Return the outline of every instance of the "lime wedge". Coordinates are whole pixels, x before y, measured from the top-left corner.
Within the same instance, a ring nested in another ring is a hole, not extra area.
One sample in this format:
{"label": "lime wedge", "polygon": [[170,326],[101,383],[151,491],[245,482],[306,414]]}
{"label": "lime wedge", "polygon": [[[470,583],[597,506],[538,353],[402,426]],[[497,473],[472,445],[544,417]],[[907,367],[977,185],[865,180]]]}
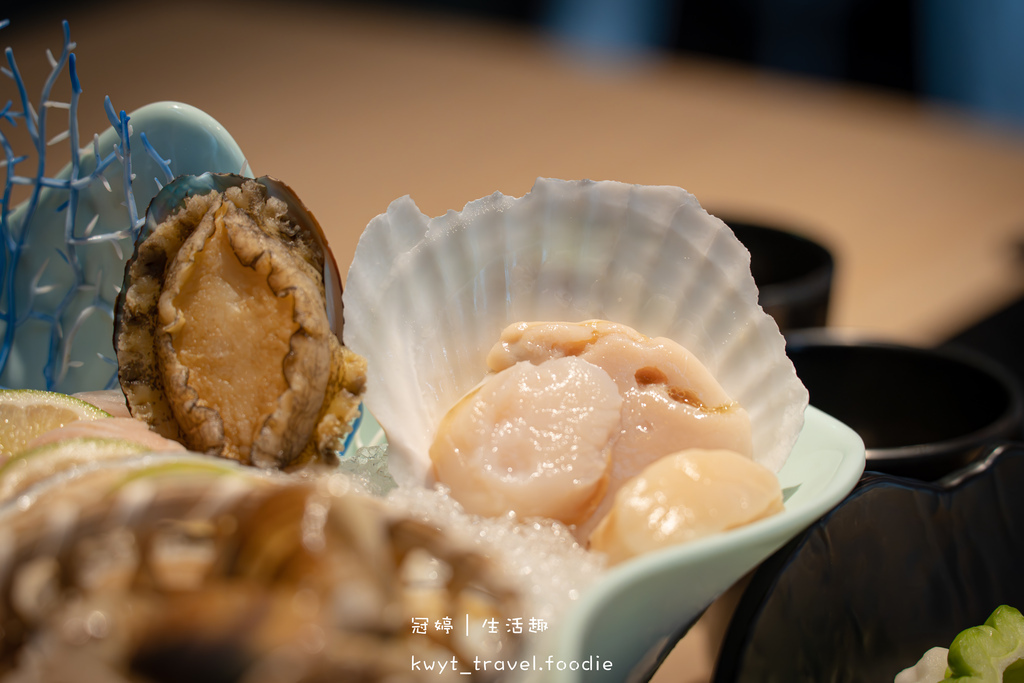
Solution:
{"label": "lime wedge", "polygon": [[0,501],[15,497],[34,484],[54,474],[75,467],[146,452],[150,450],[144,445],[121,439],[95,438],[73,438],[21,451],[0,467]]}
{"label": "lime wedge", "polygon": [[82,400],[60,393],[37,390],[1,390],[0,395],[0,457],[7,458],[21,451],[30,440],[45,432],[78,420],[91,420],[110,416],[108,413]]}

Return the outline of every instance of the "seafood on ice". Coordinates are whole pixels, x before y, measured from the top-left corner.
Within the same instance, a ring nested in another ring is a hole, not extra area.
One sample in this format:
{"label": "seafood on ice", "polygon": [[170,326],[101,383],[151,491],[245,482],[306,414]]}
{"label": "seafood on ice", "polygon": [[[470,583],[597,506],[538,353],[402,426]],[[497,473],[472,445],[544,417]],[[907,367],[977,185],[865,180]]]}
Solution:
{"label": "seafood on ice", "polygon": [[[124,453],[120,457],[82,467],[56,467],[50,475],[0,503],[1,537],[5,551],[0,559],[0,629],[0,676],[6,681],[86,681],[279,680],[283,670],[291,681],[355,680],[370,681],[410,680],[409,659],[466,662],[517,651],[521,637],[513,633],[411,632],[410,619],[456,614],[501,621],[518,613],[516,593],[491,561],[430,525],[386,507],[380,500],[358,493],[344,474],[301,476],[244,466],[226,459],[185,452]],[[487,681],[491,674],[479,671],[474,679]]]}
{"label": "seafood on ice", "polygon": [[[577,593],[599,577],[604,561],[580,548],[561,524],[522,526],[503,520],[482,521],[461,512],[452,500],[427,489],[393,491],[383,499],[364,473],[318,467],[289,472],[251,467],[228,459],[186,451],[175,441],[154,442],[146,424],[134,418],[99,418],[83,433],[54,428],[0,468],[0,590],[7,596],[0,607],[0,680],[16,682],[88,681],[275,680],[286,670],[290,681],[381,680],[503,680],[504,672],[480,663],[523,661],[516,656],[536,647],[537,629],[556,621]],[[430,668],[410,667],[410,661],[430,664]]]}
{"label": "seafood on ice", "polygon": [[685,349],[667,338],[650,339],[623,325],[593,320],[579,323],[521,323],[508,326],[486,359],[492,374],[453,407],[441,422],[430,453],[437,477],[470,512],[494,516],[511,510],[524,517],[542,516],[577,525],[579,535],[585,541],[594,525],[606,514],[619,488],[653,461],[681,450],[681,445],[727,449],[751,458],[750,424],[746,411],[726,394],[706,369]]}
{"label": "seafood on ice", "polygon": [[[522,616],[522,602],[537,597],[513,584],[494,555],[448,529],[533,520],[495,533],[494,546],[552,542],[559,551],[534,548],[529,558],[571,557],[573,578],[600,570],[601,554],[584,552],[571,533],[613,561],[760,518],[782,508],[775,475],[798,437],[807,400],[774,322],[758,307],[747,252],[727,228],[680,188],[543,180],[519,200],[496,194],[429,220],[406,197],[370,224],[359,242],[345,292],[316,220],[278,180],[209,175],[173,181],[155,198],[126,273],[115,320],[115,348],[127,409],[168,443],[66,433],[16,456],[1,471],[0,590],[0,671],[13,681],[191,679],[214,675],[249,681],[271,680],[284,669],[294,681],[413,678],[408,662],[513,658],[523,645],[515,631],[410,630],[410,622],[466,615],[476,621]],[[335,460],[358,418],[360,399],[387,432],[390,472],[402,486],[383,500],[367,496],[347,475],[301,465]],[[462,521],[436,525],[420,512],[444,499]],[[559,574],[534,561],[519,574],[540,577]],[[738,500],[745,512],[716,510],[722,497]],[[111,418],[100,429],[125,426]]]}
{"label": "seafood on ice", "polygon": [[[552,517],[576,526],[582,541],[614,505],[616,491],[658,459],[689,448],[728,449],[771,473],[780,470],[802,427],[808,395],[785,353],[785,342],[774,321],[759,307],[747,251],[724,223],[708,214],[684,189],[601,182],[539,179],[530,193],[518,199],[497,194],[467,204],[464,210],[429,219],[406,196],[369,224],[358,245],[345,290],[346,344],[368,359],[368,387],[364,403],[387,432],[391,472],[400,483],[419,486],[442,482],[471,512]],[[553,421],[570,429],[550,429]]]}

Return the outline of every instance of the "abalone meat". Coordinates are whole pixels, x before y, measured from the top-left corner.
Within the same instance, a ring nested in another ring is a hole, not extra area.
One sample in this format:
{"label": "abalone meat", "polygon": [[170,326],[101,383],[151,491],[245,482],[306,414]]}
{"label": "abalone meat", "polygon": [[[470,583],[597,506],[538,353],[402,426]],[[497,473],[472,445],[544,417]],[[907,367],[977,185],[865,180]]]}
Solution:
{"label": "abalone meat", "polygon": [[360,409],[360,396],[365,380],[364,359],[341,345],[341,285],[336,266],[318,222],[284,183],[268,177],[252,179],[231,175],[209,174],[179,178],[161,190],[149,207],[146,224],[125,271],[125,282],[117,304],[114,337],[120,380],[131,414],[148,422],[161,435],[179,441],[191,449],[262,467],[286,468],[318,460],[331,461],[342,448]]}

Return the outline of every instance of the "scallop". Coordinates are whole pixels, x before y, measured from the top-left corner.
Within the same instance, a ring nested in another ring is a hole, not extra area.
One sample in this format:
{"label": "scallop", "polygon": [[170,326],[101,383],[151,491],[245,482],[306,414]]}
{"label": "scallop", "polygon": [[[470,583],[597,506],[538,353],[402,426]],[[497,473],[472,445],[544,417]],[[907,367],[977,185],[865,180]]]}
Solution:
{"label": "scallop", "polygon": [[117,303],[114,338],[121,386],[132,416],[145,420],[162,436],[181,442],[191,450],[222,456],[257,466],[282,468],[335,459],[359,414],[366,362],[339,342],[342,326],[340,277],[318,223],[289,187],[274,179],[208,174],[179,178],[161,190],[150,205],[146,225],[125,271],[125,282]]}
{"label": "scallop", "polygon": [[[559,359],[577,358],[600,369],[621,397],[620,408],[604,445],[610,453],[606,493],[593,514],[567,523],[577,523],[577,536],[585,540],[596,523],[607,513],[620,486],[658,459],[678,451],[682,447],[727,449],[751,458],[752,446],[749,417],[743,407],[729,396],[701,363],[687,349],[667,338],[649,338],[624,325],[600,320],[578,322],[524,322],[508,326],[487,357],[489,370],[501,372],[512,363],[528,362],[542,367]],[[453,495],[461,502],[468,495],[442,472],[431,450],[438,478],[452,489]],[[534,490],[508,507],[515,511],[545,492]],[[447,424],[443,421],[437,439],[446,436]]]}
{"label": "scallop", "polygon": [[638,555],[742,526],[782,511],[783,495],[776,476],[768,469],[733,451],[691,448],[658,459],[624,484],[614,496],[614,505],[590,536],[590,549],[608,554],[610,562],[618,563]]}
{"label": "scallop", "polygon": [[[779,471],[801,430],[808,395],[785,353],[785,341],[773,320],[759,307],[747,251],[722,221],[708,214],[691,194],[677,187],[631,185],[617,182],[538,179],[531,192],[519,198],[496,193],[431,220],[407,196],[399,199],[366,226],[347,276],[345,296],[346,344],[368,360],[365,404],[387,433],[391,471],[400,484],[429,485],[436,479],[429,451],[448,412],[488,374],[487,355],[509,325],[525,321],[577,322],[603,320],[627,326],[647,337],[671,339],[693,356],[732,402],[742,407],[749,419],[749,455],[770,470]],[[662,384],[656,372],[639,380]],[[709,399],[709,406],[725,406],[718,397]]]}
{"label": "scallop", "polygon": [[443,482],[467,512],[496,517],[513,510],[518,516],[552,518],[572,525],[583,521],[595,510],[607,488],[611,466],[611,446],[618,436],[623,401],[612,378],[603,369],[580,357],[568,356],[537,364],[522,360],[503,369],[464,397],[443,419],[430,453],[439,481]]}

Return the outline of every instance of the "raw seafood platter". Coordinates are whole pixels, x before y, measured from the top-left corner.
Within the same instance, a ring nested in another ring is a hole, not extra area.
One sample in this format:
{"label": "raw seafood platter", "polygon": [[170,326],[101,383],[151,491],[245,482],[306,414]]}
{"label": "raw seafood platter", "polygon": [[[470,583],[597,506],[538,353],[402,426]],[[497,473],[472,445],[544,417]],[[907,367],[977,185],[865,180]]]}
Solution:
{"label": "raw seafood platter", "polygon": [[[80,148],[75,114],[78,83],[65,24],[65,50],[54,59],[54,79],[69,71],[71,164],[59,172],[24,175],[46,140],[46,107],[30,102],[16,69],[7,74],[21,93],[0,112],[0,124],[24,124],[38,146],[21,154],[5,138],[3,345],[0,369],[4,407],[21,425],[6,436],[0,469],[3,601],[0,607],[0,675],[4,680],[267,681],[457,679],[528,681],[642,679],[664,651],[717,596],[844,498],[864,470],[864,446],[849,428],[809,405],[776,323],[760,308],[747,252],[729,228],[680,187],[542,178],[521,198],[495,193],[430,219],[405,195],[366,225],[347,270],[338,268],[315,212],[269,169],[255,173],[221,124],[187,104],[158,102],[128,114],[107,103],[111,127]],[[15,187],[28,196],[8,204]]]}

